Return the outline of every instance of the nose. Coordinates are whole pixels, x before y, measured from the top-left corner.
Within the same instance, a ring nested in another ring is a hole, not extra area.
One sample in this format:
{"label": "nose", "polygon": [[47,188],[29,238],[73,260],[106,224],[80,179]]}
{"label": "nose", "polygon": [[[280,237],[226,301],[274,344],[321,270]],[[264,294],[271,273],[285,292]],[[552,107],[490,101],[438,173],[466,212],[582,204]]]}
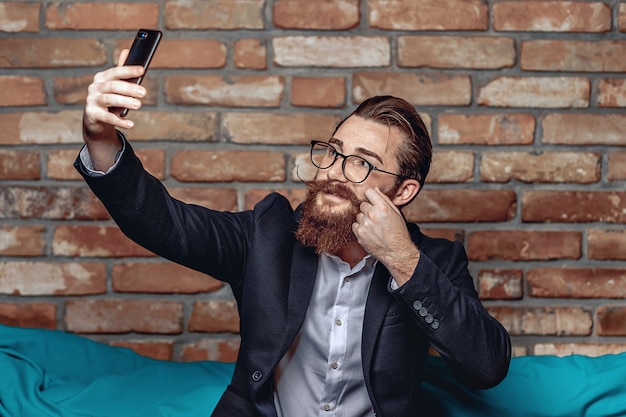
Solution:
{"label": "nose", "polygon": [[333,180],[340,182],[348,182],[348,181],[343,173],[343,158],[338,157],[330,167],[326,169],[326,175],[328,179]]}

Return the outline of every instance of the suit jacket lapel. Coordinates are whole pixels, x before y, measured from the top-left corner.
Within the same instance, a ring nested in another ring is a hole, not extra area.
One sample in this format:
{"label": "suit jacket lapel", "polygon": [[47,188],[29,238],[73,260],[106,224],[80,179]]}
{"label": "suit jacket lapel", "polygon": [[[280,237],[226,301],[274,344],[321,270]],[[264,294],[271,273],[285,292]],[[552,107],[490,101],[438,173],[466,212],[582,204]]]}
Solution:
{"label": "suit jacket lapel", "polygon": [[366,303],[364,318],[362,338],[362,356],[364,376],[366,381],[370,381],[370,374],[375,345],[387,310],[391,301],[387,288],[390,277],[389,272],[380,262],[376,268],[370,287]]}
{"label": "suit jacket lapel", "polygon": [[287,311],[288,317],[286,330],[281,348],[282,353],[286,351],[300,329],[305,317],[313,290],[317,272],[318,258],[313,249],[304,246],[297,242],[294,246],[289,286],[287,305]]}

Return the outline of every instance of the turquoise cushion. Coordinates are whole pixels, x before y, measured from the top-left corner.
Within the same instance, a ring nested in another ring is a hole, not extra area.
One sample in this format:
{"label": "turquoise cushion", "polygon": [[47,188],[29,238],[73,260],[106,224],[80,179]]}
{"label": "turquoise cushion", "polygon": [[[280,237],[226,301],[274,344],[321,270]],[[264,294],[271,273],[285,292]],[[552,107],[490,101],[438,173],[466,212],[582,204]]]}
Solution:
{"label": "turquoise cushion", "polygon": [[[231,378],[235,364],[208,361],[187,363],[154,360],[138,355],[129,349],[104,345],[83,337],[58,331],[0,326],[0,417],[146,417],[208,417]],[[423,385],[425,415],[464,417],[608,417],[626,416],[626,354],[595,357],[573,356],[532,356],[513,358],[507,379],[491,390],[472,391],[458,384],[441,358],[429,357],[426,366],[426,379]]]}
{"label": "turquoise cushion", "polygon": [[626,416],[626,353],[616,355],[607,355],[596,357],[576,355],[563,357],[549,356],[528,356],[513,358],[508,375],[502,383],[492,389],[480,391],[471,391],[461,385],[452,377],[446,363],[440,358],[430,356],[426,366],[427,374],[423,386],[426,396],[433,400],[431,415],[436,416],[473,417],[609,417]]}

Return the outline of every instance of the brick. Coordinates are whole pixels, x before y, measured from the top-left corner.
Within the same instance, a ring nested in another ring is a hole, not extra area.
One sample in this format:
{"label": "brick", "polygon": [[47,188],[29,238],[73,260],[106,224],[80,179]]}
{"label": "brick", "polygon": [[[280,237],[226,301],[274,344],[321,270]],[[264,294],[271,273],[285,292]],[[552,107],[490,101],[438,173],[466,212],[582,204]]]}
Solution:
{"label": "brick", "polygon": [[215,75],[199,76],[170,76],[166,78],[165,89],[167,101],[173,104],[199,104],[213,106],[240,107],[278,107],[283,97],[285,86],[284,78],[280,76],[234,76],[226,77]]}
{"label": "brick", "polygon": [[552,355],[559,356],[582,355],[590,357],[594,357],[611,354],[617,354],[626,352],[626,344],[614,343],[541,343],[533,345],[533,355]]}
{"label": "brick", "polygon": [[591,229],[587,231],[587,256],[589,259],[602,260],[626,260],[626,231],[619,229]]}
{"label": "brick", "polygon": [[473,180],[474,172],[474,164],[475,158],[473,152],[461,151],[440,151],[434,153],[433,156],[429,173],[427,179],[429,183],[455,183],[468,182]]}
{"label": "brick", "polygon": [[578,113],[574,114],[564,113],[551,113],[544,116],[542,120],[542,127],[543,135],[541,139],[542,144],[587,145],[616,145],[621,146],[626,140],[626,131],[622,128],[626,122],[626,115],[618,114],[592,114]]}
{"label": "brick", "polygon": [[465,144],[488,145],[529,145],[534,142],[535,120],[532,115],[519,113],[508,113],[506,114],[485,114],[475,115],[453,114],[443,114],[439,115],[437,138],[439,144]]}
{"label": "brick", "polygon": [[608,160],[607,179],[610,181],[618,181],[626,179],[626,151],[614,151],[608,153]]}
{"label": "brick", "polygon": [[599,80],[597,86],[598,92],[596,100],[599,107],[607,108],[610,107],[626,107],[626,79],[610,78]]}
{"label": "brick", "polygon": [[112,346],[128,348],[140,355],[158,360],[172,360],[174,351],[174,342],[164,341],[161,342],[157,341],[131,340],[127,341],[116,341],[111,343]]}
{"label": "brick", "polygon": [[545,306],[536,306],[514,307],[500,306],[502,307],[487,307],[488,312],[505,327],[511,336],[534,335],[549,336],[590,336],[593,323],[591,312],[584,308],[580,307],[558,306],[559,307]]}
{"label": "brick", "polygon": [[57,309],[56,305],[49,303],[0,303],[0,323],[7,326],[13,326],[29,328],[33,328],[56,329],[56,313]]}
{"label": "brick", "polygon": [[239,318],[236,301],[213,300],[205,302],[198,302],[194,303],[193,309],[188,326],[188,331],[194,332],[217,333],[222,332],[239,333]]}
{"label": "brick", "polygon": [[256,113],[252,112],[236,113],[223,113],[222,120],[222,131],[232,142],[246,144],[299,145],[309,145],[311,139],[326,140],[330,137],[341,118],[333,115],[309,113]]}
{"label": "brick", "polygon": [[[158,69],[185,68],[200,69],[221,68],[225,66],[226,62],[226,45],[221,41],[214,39],[163,39],[160,43],[158,48],[150,64],[150,69]],[[115,62],[122,49],[128,49],[132,44],[132,39],[125,39],[117,42],[117,46],[114,52]]]}
{"label": "brick", "polygon": [[274,65],[285,67],[325,67],[340,68],[363,67],[383,67],[391,65],[391,50],[389,37],[371,36],[289,36],[285,37],[276,37],[271,40],[274,53]]}
{"label": "brick", "polygon": [[346,98],[346,85],[344,77],[293,77],[291,85],[291,104],[295,106],[304,107],[331,108],[340,108],[345,106]]}
{"label": "brick", "polygon": [[274,26],[285,29],[339,30],[346,30],[356,27],[360,22],[359,0],[311,0],[304,2],[300,0],[276,0],[273,5],[272,16]]}
{"label": "brick", "polygon": [[314,179],[317,173],[317,169],[310,161],[310,152],[304,153],[298,153],[291,156],[290,164],[292,167],[291,174],[291,178],[295,181],[309,181]]}
{"label": "brick", "polygon": [[201,0],[170,0],[165,3],[164,21],[167,29],[188,29],[192,30],[219,29],[231,30],[238,29],[264,29],[263,14],[265,0],[215,0],[211,1]]}
{"label": "brick", "polygon": [[488,7],[485,2],[478,0],[415,0],[411,1],[395,0],[368,0],[370,27],[375,28],[395,30],[444,30],[448,31],[463,30],[488,30]]}
{"label": "brick", "polygon": [[493,28],[498,31],[564,32],[607,32],[611,30],[611,10],[608,4],[597,2],[551,1],[507,1],[493,4]]}
{"label": "brick", "polygon": [[64,68],[90,66],[99,66],[106,63],[106,49],[103,43],[95,39],[71,38],[10,38],[3,39],[0,45],[0,68]]}
{"label": "brick", "polygon": [[571,40],[534,40],[521,42],[520,61],[521,68],[526,71],[557,71],[580,72],[626,72],[626,64],[624,57],[626,53],[626,41],[611,40],[593,41]]}
{"label": "brick", "polygon": [[236,338],[220,339],[204,339],[197,342],[184,344],[182,350],[181,360],[187,362],[204,361],[235,362],[239,351],[240,340],[237,336]]}
{"label": "brick", "polygon": [[306,195],[306,189],[258,189],[247,191],[244,195],[244,210],[248,210],[252,208],[265,197],[272,192],[276,192],[284,196],[288,199],[294,209],[303,202]]}
{"label": "brick", "polygon": [[222,283],[207,275],[177,264],[167,262],[153,263],[142,263],[134,262],[114,265],[112,271],[112,287],[114,291],[128,293],[166,293],[189,294],[213,292],[221,288]]}
{"label": "brick", "polygon": [[79,180],[83,178],[81,176],[73,166],[73,162],[77,158],[79,150],[77,149],[62,149],[58,150],[52,150],[47,153],[47,162],[46,169],[47,177],[58,180]]}
{"label": "brick", "polygon": [[39,32],[39,22],[41,10],[41,3],[25,3],[14,1],[7,1],[0,4],[0,32],[8,32],[12,33],[27,32]]}
{"label": "brick", "polygon": [[41,178],[40,165],[40,156],[39,152],[29,151],[0,150],[0,180],[33,180]]}
{"label": "brick", "polygon": [[0,107],[36,106],[47,104],[47,99],[45,94],[43,81],[40,77],[28,76],[0,76]]}
{"label": "brick", "polygon": [[178,334],[182,333],[183,309],[181,302],[137,299],[81,299],[68,301],[67,300],[64,319],[65,329],[70,332],[83,333],[127,333],[131,332],[163,334]]}
{"label": "brick", "polygon": [[42,226],[36,225],[32,226],[28,225],[2,225],[0,228],[0,255],[5,256],[43,256],[46,246],[44,234],[47,230]]}
{"label": "brick", "polygon": [[267,48],[264,40],[255,38],[247,38],[245,39],[239,39],[235,41],[233,55],[234,64],[236,68],[251,69],[255,69],[260,70],[267,69]]}
{"label": "brick", "polygon": [[237,211],[237,190],[230,188],[211,188],[203,186],[201,187],[178,187],[169,189],[170,194],[175,198],[190,204],[194,204],[210,208],[214,210],[223,211]]}
{"label": "brick", "polygon": [[600,153],[584,152],[487,152],[482,154],[480,166],[480,177],[483,182],[508,182],[512,180],[517,180],[527,183],[570,183],[589,184],[601,181],[601,157]]}
{"label": "brick", "polygon": [[590,84],[588,78],[578,77],[497,77],[479,88],[477,103],[482,106],[501,107],[557,108],[583,108],[589,106]]}
{"label": "brick", "polygon": [[478,274],[478,292],[481,300],[516,300],[523,298],[523,271],[518,269],[506,269],[502,270],[496,269],[494,270],[480,270]]}
{"label": "brick", "polygon": [[285,161],[282,154],[273,152],[255,151],[213,151],[191,150],[189,151],[180,151],[175,154],[172,161],[171,175],[179,181],[192,182],[229,182],[233,181],[252,182],[281,182],[285,180]]}
{"label": "brick", "polygon": [[596,314],[596,331],[599,336],[626,336],[626,308],[620,305],[607,305],[598,307]]}
{"label": "brick", "polygon": [[106,292],[106,273],[104,264],[100,263],[65,262],[34,262],[0,262],[0,293],[26,296],[37,295],[57,295],[61,296],[72,295],[78,295],[101,294]]}
{"label": "brick", "polygon": [[216,113],[210,112],[166,112],[140,111],[128,115],[135,123],[135,127],[126,136],[133,141],[152,141],[157,140],[180,141],[192,141],[213,142],[217,141],[218,133],[218,121]]}
{"label": "brick", "polygon": [[55,256],[88,257],[124,257],[147,256],[155,256],[151,252],[143,248],[125,236],[117,226],[70,225],[66,226],[62,225],[55,228],[52,247],[52,251]]}
{"label": "brick", "polygon": [[141,22],[141,28],[157,28],[159,21],[159,4],[146,2],[140,3],[133,3],[129,2],[124,3],[120,2],[107,2],[103,3],[93,2],[82,3],[74,2],[53,3],[48,6],[46,16],[46,28],[54,30],[137,30],[137,22]]}
{"label": "brick", "polygon": [[[429,190],[427,186],[414,201],[403,209],[408,222],[501,222],[511,220],[516,208],[516,195],[514,191],[458,189]],[[489,200],[489,204],[484,203]]]}
{"label": "brick", "polygon": [[355,72],[353,76],[353,103],[359,103],[372,96],[383,94],[389,94],[400,97],[417,106],[438,105],[470,105],[472,97],[470,77],[463,75],[452,76],[441,74],[428,74],[389,72]]}
{"label": "brick", "polygon": [[535,297],[562,298],[624,298],[626,294],[626,270],[614,268],[538,268],[527,271],[527,279],[530,296]]}
{"label": "brick", "polygon": [[530,231],[508,230],[499,230],[495,231],[475,231],[469,235],[467,247],[469,260],[480,261],[497,259],[514,261],[564,259],[580,259],[581,255],[582,236],[580,232],[572,231],[544,231],[536,230]]}
{"label": "brick", "polygon": [[11,144],[47,144],[70,143],[83,143],[82,134],[82,111],[71,111],[69,110],[56,113],[34,112],[14,113],[0,114],[0,128],[4,133],[0,138],[0,144],[4,145]]}
{"label": "brick", "polygon": [[[88,75],[68,77],[57,77],[53,79],[53,86],[54,98],[58,103],[65,104],[83,104],[87,98],[88,86],[93,82],[94,74],[88,74]],[[157,101],[158,84],[155,78],[149,75],[143,78],[142,85],[147,89],[147,94],[142,100],[143,106],[150,105],[155,105]]]}
{"label": "brick", "polygon": [[620,32],[626,32],[626,3],[621,3],[619,4],[618,15],[618,27]]}
{"label": "brick", "polygon": [[515,66],[516,56],[514,39],[506,37],[483,37],[437,36],[399,36],[398,41],[398,66],[405,67],[455,68],[488,69],[494,69],[509,68]]}
{"label": "brick", "polygon": [[35,218],[57,220],[93,220],[110,218],[102,203],[95,197],[87,187],[32,187],[0,186],[0,218],[8,219],[12,218],[29,219]]}
{"label": "brick", "polygon": [[593,192],[577,191],[558,191],[541,190],[524,192],[522,196],[522,222],[550,222],[573,223],[591,222],[626,223],[626,193],[617,191],[597,191]]}

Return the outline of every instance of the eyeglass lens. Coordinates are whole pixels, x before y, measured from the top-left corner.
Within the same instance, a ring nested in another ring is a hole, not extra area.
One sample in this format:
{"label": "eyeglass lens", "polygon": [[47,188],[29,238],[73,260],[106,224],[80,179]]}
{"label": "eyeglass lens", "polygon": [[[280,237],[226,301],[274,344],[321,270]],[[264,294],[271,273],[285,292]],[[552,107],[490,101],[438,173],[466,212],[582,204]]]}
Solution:
{"label": "eyeglass lens", "polygon": [[326,169],[332,166],[338,158],[339,156],[343,157],[342,166],[343,174],[349,181],[357,183],[362,182],[367,178],[372,168],[370,164],[364,159],[358,156],[352,155],[345,156],[340,154],[330,145],[323,143],[314,143],[311,149],[311,160],[314,165],[321,169]]}

